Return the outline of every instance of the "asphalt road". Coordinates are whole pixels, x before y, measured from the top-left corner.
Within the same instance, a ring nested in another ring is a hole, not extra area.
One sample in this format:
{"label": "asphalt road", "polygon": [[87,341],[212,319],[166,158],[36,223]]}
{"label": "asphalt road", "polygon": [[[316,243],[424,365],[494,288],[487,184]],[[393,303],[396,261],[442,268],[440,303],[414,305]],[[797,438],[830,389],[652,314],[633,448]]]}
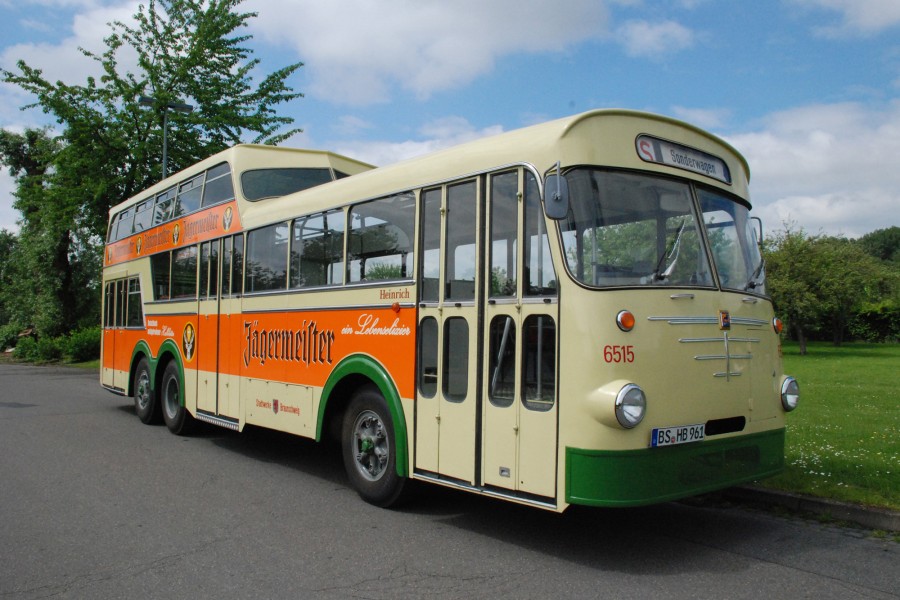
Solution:
{"label": "asphalt road", "polygon": [[0,599],[51,598],[332,598],[336,599],[415,598],[791,598],[900,598],[900,544],[856,531],[709,502],[674,503],[630,510],[572,509],[563,516],[434,487],[422,487],[402,510],[383,510],[366,505],[347,487],[339,455],[333,448],[259,429],[239,434],[209,427],[190,438],[173,437],[164,426],[143,426],[134,415],[131,401],[100,390],[95,371],[0,364]]}

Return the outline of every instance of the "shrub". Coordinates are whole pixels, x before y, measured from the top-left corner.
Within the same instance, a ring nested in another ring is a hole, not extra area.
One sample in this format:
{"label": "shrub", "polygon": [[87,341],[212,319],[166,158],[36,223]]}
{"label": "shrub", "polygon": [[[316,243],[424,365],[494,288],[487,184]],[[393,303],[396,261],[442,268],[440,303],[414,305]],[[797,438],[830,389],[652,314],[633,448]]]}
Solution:
{"label": "shrub", "polygon": [[27,361],[33,361],[37,360],[38,353],[37,346],[37,341],[32,337],[23,337],[18,339],[13,355],[17,359]]}
{"label": "shrub", "polygon": [[0,352],[5,351],[6,349],[15,347],[17,342],[18,334],[21,329],[20,327],[14,324],[8,324],[6,325],[0,326]]}
{"label": "shrub", "polygon": [[83,362],[98,359],[100,355],[101,337],[101,331],[99,327],[95,326],[74,331],[66,337],[62,338],[64,351],[66,359],[72,362]]}

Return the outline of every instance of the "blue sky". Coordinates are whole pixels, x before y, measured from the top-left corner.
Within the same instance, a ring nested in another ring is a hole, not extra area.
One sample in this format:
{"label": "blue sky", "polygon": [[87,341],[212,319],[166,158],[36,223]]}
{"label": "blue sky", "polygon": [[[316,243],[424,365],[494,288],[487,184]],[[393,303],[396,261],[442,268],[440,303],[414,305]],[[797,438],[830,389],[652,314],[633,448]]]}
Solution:
{"label": "blue sky", "polygon": [[[380,165],[480,137],[595,108],[620,107],[647,110],[687,120],[727,139],[749,158],[754,211],[772,231],[791,221],[809,231],[854,237],[900,223],[900,0],[327,0],[246,0],[242,7],[260,14],[250,22],[250,47],[262,62],[258,76],[299,60],[306,64],[289,83],[305,97],[279,109],[305,131],[284,145],[332,150]],[[95,67],[77,52],[77,46],[99,50],[111,20],[128,20],[138,2],[113,0],[0,0],[0,65],[11,70],[19,58],[43,70],[47,78],[82,84]],[[16,131],[49,123],[39,110],[17,110],[31,100],[13,87],[0,85],[0,127]],[[11,208],[12,180],[5,171],[0,177],[0,228],[15,229],[18,216]]]}

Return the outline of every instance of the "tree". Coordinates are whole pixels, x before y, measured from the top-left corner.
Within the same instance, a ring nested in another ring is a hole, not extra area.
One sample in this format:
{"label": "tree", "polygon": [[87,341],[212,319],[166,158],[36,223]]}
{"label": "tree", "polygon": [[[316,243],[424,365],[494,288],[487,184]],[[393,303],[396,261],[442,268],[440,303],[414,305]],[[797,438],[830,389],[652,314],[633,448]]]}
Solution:
{"label": "tree", "polygon": [[889,228],[877,230],[867,234],[859,238],[858,242],[865,251],[872,256],[886,262],[891,262],[896,265],[900,265],[900,227],[894,226]]}
{"label": "tree", "polygon": [[[98,54],[79,48],[81,53],[101,66],[102,75],[78,85],[47,81],[40,70],[19,60],[16,72],[0,69],[2,81],[19,86],[37,99],[25,109],[36,107],[55,118],[61,129],[54,138],[46,131],[42,142],[48,152],[19,155],[4,151],[0,160],[20,175],[16,206],[22,213],[21,251],[52,258],[46,268],[36,264],[35,280],[59,289],[56,315],[41,328],[45,334],[74,325],[64,313],[84,304],[70,299],[77,295],[91,294],[95,317],[98,293],[68,275],[77,272],[70,261],[80,253],[96,264],[111,208],[160,179],[164,110],[170,102],[187,102],[197,107],[191,114],[168,113],[168,156],[174,172],[240,141],[249,133],[253,142],[275,144],[295,133],[296,129],[281,130],[294,120],[276,115],[274,107],[302,96],[286,85],[286,80],[303,65],[298,62],[273,72],[255,86],[251,74],[261,64],[244,45],[251,37],[238,33],[255,14],[235,11],[242,0],[152,0],[138,8],[134,25],[111,22],[111,34],[104,40],[107,50]],[[136,56],[137,71],[122,70],[120,57]],[[155,98],[155,105],[148,110],[137,102],[141,94]],[[12,135],[4,131],[4,137],[28,148]]]}
{"label": "tree", "polygon": [[851,316],[865,301],[869,301],[879,296],[882,290],[882,270],[878,261],[864,252],[860,246],[849,240],[833,237],[819,238],[816,248],[820,259],[815,263],[820,270],[814,276],[823,314],[827,321],[824,325],[830,326],[833,343],[837,346],[842,344]]}
{"label": "tree", "polygon": [[799,343],[801,354],[807,354],[807,338],[810,330],[816,327],[821,311],[821,307],[817,300],[815,279],[810,273],[810,268],[817,259],[814,247],[815,239],[808,237],[802,229],[797,230],[787,223],[783,232],[778,233],[764,243],[764,252],[767,268],[767,287],[772,296],[775,307]]}
{"label": "tree", "polygon": [[810,333],[816,331],[828,331],[835,346],[842,343],[852,317],[866,303],[882,297],[886,288],[886,273],[877,260],[865,253],[858,244],[846,239],[821,235],[809,236],[802,229],[795,229],[793,225],[785,225],[785,230],[775,235],[764,247],[767,269],[767,284],[776,307],[799,342],[801,354],[806,354],[806,343]]}

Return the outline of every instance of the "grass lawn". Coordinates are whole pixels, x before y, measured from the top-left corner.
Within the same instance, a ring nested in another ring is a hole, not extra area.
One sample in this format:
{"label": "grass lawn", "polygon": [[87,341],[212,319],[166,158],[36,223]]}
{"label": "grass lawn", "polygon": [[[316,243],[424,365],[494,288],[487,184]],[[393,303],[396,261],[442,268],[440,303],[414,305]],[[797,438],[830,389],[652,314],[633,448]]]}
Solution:
{"label": "grass lawn", "polygon": [[788,415],[785,470],[781,475],[762,482],[765,487],[862,504],[900,510],[900,344],[847,344],[839,348],[825,343],[810,343],[807,356],[800,356],[797,344],[786,343],[784,347],[784,372],[797,377],[801,387],[801,403],[796,411]]}

